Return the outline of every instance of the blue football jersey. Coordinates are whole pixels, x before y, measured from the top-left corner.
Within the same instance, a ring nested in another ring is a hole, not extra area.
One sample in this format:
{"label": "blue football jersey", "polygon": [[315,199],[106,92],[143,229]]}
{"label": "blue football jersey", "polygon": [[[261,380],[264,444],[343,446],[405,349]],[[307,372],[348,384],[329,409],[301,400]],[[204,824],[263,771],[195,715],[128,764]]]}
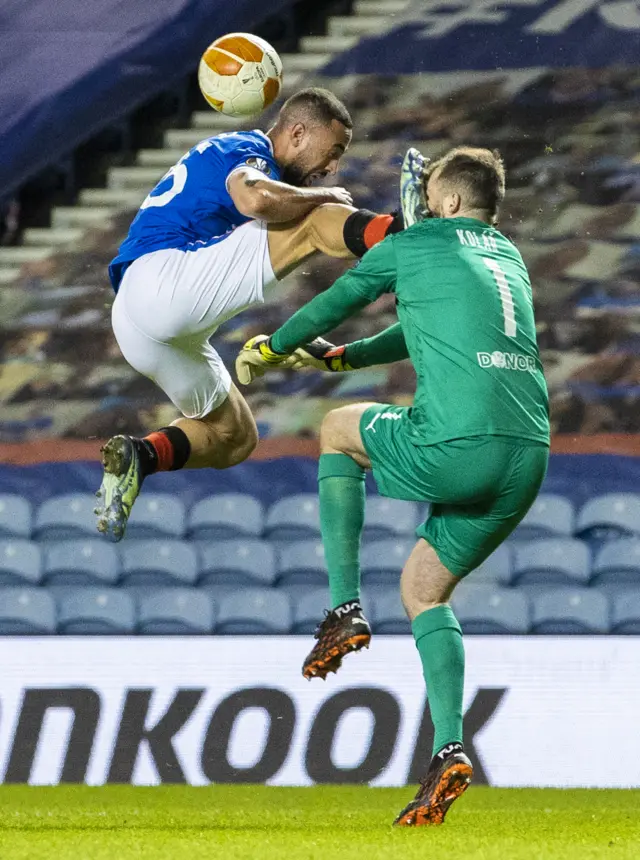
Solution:
{"label": "blue football jersey", "polygon": [[218,240],[231,230],[250,220],[237,210],[227,190],[226,181],[231,172],[244,165],[257,169],[271,179],[280,180],[280,173],[274,157],[270,139],[262,131],[256,131],[224,133],[204,140],[193,148],[173,167],[163,177],[143,202],[116,257],[109,266],[109,273],[113,288],[117,291],[125,270],[132,261],[153,251],[170,248],[192,250]]}

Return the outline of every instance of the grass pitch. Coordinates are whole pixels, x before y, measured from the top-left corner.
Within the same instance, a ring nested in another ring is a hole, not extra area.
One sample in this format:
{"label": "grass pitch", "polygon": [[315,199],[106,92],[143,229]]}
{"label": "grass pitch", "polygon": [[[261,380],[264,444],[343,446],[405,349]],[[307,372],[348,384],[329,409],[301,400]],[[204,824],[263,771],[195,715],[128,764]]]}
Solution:
{"label": "grass pitch", "polygon": [[201,860],[339,860],[358,856],[370,860],[395,857],[405,860],[458,857],[470,860],[589,860],[596,858],[640,860],[640,791],[588,790],[539,790],[472,788],[452,807],[446,824],[440,828],[394,829],[389,824],[411,796],[411,789],[371,789],[356,787],[279,788],[240,786],[134,788],[115,786],[92,788],[80,786],[49,787],[0,786],[0,860],[140,860]]}

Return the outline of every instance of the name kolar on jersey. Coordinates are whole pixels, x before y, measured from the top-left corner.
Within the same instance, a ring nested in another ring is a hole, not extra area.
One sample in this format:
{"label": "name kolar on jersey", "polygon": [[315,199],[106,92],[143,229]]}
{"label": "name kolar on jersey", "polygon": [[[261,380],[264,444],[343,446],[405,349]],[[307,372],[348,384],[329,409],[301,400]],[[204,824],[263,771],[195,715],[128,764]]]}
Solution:
{"label": "name kolar on jersey", "polygon": [[485,250],[498,251],[498,246],[495,238],[489,231],[482,233],[482,238],[476,233],[470,230],[456,229],[457,236],[461,244],[466,247],[474,247]]}

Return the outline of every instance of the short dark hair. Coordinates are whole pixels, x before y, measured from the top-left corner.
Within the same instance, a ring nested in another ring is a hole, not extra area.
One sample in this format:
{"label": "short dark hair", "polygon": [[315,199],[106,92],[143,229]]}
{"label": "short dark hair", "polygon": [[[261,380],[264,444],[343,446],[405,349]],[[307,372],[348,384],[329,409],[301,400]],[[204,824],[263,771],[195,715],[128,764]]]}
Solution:
{"label": "short dark hair", "polygon": [[464,193],[466,206],[487,211],[491,217],[492,223],[496,222],[500,205],[505,197],[505,170],[502,158],[498,150],[461,146],[453,149],[429,165],[428,176],[432,175],[435,171],[439,171],[438,180],[459,187]]}
{"label": "short dark hair", "polygon": [[333,120],[338,121],[348,129],[353,129],[353,122],[349,112],[341,100],[328,90],[317,87],[311,87],[299,91],[290,97],[281,108],[277,124],[288,124],[300,118],[304,118],[325,125],[330,125]]}

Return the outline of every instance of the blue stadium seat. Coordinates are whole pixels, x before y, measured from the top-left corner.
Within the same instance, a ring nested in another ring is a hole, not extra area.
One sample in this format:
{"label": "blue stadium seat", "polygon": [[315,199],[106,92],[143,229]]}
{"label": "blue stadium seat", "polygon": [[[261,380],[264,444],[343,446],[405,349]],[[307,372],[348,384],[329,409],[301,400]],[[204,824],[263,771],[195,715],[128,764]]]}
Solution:
{"label": "blue stadium seat", "polygon": [[206,586],[234,585],[239,587],[245,585],[259,585],[272,586],[276,577],[275,551],[271,544],[258,539],[247,538],[227,541],[198,542],[199,564],[199,585]]}
{"label": "blue stadium seat", "polygon": [[277,579],[279,587],[299,584],[320,587],[327,583],[327,571],[323,546],[321,540],[305,540],[282,544],[278,554]]}
{"label": "blue stadium seat", "polygon": [[293,619],[291,633],[312,635],[319,624],[324,618],[325,612],[330,606],[329,590],[326,588],[306,589],[292,599]]}
{"label": "blue stadium seat", "polygon": [[42,565],[40,547],[32,541],[18,538],[13,540],[9,539],[0,540],[0,586],[33,586],[40,584],[42,573]]}
{"label": "blue stadium seat", "polygon": [[369,616],[373,631],[377,634],[411,634],[411,626],[401,601],[399,588],[399,584],[395,588],[375,589],[371,594],[368,602]]}
{"label": "blue stadium seat", "polygon": [[183,503],[173,495],[164,493],[145,493],[137,499],[127,524],[126,533],[126,538],[142,539],[165,538],[181,538],[185,534],[186,526],[186,515]]}
{"label": "blue stadium seat", "polygon": [[393,499],[375,495],[367,497],[366,503],[363,539],[368,540],[376,540],[409,535],[413,536],[415,530],[419,523],[418,506],[416,502]]}
{"label": "blue stadium seat", "polygon": [[611,601],[612,605],[611,626],[610,633],[616,634],[640,635],[640,588],[632,590],[622,591],[612,596]]}
{"label": "blue stadium seat", "polygon": [[512,589],[485,586],[471,587],[461,591],[455,590],[452,600],[452,607],[465,634],[476,634],[481,635],[504,634],[520,635],[528,633],[530,625],[530,612],[529,601],[525,593]]}
{"label": "blue stadium seat", "polygon": [[531,596],[533,621],[531,632],[541,634],[557,635],[566,634],[588,634],[607,633],[610,625],[609,612],[609,601],[605,595],[595,589],[576,588],[572,589],[557,589],[551,592]]}
{"label": "blue stadium seat", "polygon": [[252,496],[243,494],[231,493],[215,495],[202,499],[194,505],[188,516],[187,533],[191,539],[204,540],[220,540],[247,537],[258,537],[262,534],[264,522],[264,512],[262,504]]}
{"label": "blue stadium seat", "polygon": [[514,554],[513,581],[518,585],[549,585],[578,586],[588,584],[591,566],[589,549],[584,542],[569,538],[550,538],[530,541],[515,547]]}
{"label": "blue stadium seat", "polygon": [[622,538],[604,544],[597,553],[592,569],[593,583],[599,586],[606,585],[626,587],[634,585],[640,587],[640,539],[635,538]]}
{"label": "blue stadium seat", "polygon": [[120,575],[120,560],[118,551],[115,546],[97,538],[88,538],[83,540],[71,540],[45,543],[43,547],[44,559],[44,568],[43,577],[47,585],[83,586],[98,585],[108,586],[116,583]]}
{"label": "blue stadium seat", "polygon": [[93,494],[70,493],[50,498],[44,502],[37,511],[35,519],[34,534],[39,540],[62,540],[86,537],[93,537],[97,536],[96,523],[96,517],[93,512],[96,506],[96,498]]}
{"label": "blue stadium seat", "polygon": [[248,588],[223,596],[219,603],[218,619],[215,628],[216,634],[252,634],[259,635],[288,633],[291,627],[292,615],[289,597],[284,593],[276,590],[257,588]]}
{"label": "blue stadium seat", "polygon": [[0,635],[42,635],[56,633],[56,619],[55,604],[52,597],[46,590],[39,588],[3,588],[0,593]]}
{"label": "blue stadium seat", "polygon": [[505,585],[510,582],[512,574],[512,556],[511,551],[508,545],[502,544],[483,562],[469,574],[468,581],[472,586],[481,585],[492,586]]}
{"label": "blue stadium seat", "polygon": [[150,585],[158,587],[195,585],[198,574],[198,565],[196,551],[193,546],[183,541],[167,539],[157,539],[126,542],[122,544],[122,555],[123,583],[128,586],[143,586]]}
{"label": "blue stadium seat", "polygon": [[612,539],[640,534],[640,495],[628,493],[612,493],[596,497],[587,502],[579,512],[576,525],[576,533],[582,537],[589,539],[600,540]]}
{"label": "blue stadium seat", "polygon": [[319,504],[317,495],[309,493],[293,495],[282,499],[272,505],[267,514],[265,531],[271,541],[295,541],[320,537]]}
{"label": "blue stadium seat", "polygon": [[363,545],[361,552],[361,569],[364,583],[368,586],[375,585],[382,585],[399,587],[400,576],[406,561],[416,542],[416,538],[405,538],[374,541]]}
{"label": "blue stadium seat", "polygon": [[193,589],[183,588],[172,588],[159,590],[143,596],[138,600],[138,633],[146,635],[194,635],[211,633],[214,623],[214,607],[212,598],[206,594]]}
{"label": "blue stadium seat", "polygon": [[31,536],[32,520],[32,508],[30,502],[21,496],[14,494],[0,494],[0,537],[20,537],[27,538]]}
{"label": "blue stadium seat", "polygon": [[537,538],[559,536],[569,537],[573,535],[575,519],[575,512],[572,502],[567,498],[559,495],[542,493],[538,497],[512,536],[519,540],[529,540]]}
{"label": "blue stadium seat", "polygon": [[58,631],[70,635],[125,635],[133,633],[135,629],[136,615],[133,598],[123,589],[87,587],[67,590],[58,597]]}

